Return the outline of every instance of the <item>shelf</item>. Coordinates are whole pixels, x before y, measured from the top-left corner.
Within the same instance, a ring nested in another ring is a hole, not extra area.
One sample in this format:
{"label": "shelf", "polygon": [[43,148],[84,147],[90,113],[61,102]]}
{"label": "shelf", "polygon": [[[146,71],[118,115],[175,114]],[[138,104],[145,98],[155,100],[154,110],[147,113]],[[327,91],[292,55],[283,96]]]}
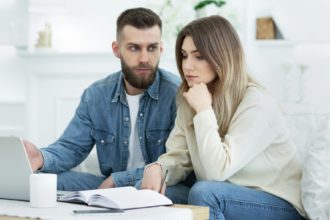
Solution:
{"label": "shelf", "polygon": [[290,47],[294,45],[294,42],[289,40],[284,40],[278,39],[280,40],[256,40],[254,41],[255,45],[264,47],[267,46],[267,47],[269,46],[273,47],[274,46],[279,47],[277,46],[286,47]]}

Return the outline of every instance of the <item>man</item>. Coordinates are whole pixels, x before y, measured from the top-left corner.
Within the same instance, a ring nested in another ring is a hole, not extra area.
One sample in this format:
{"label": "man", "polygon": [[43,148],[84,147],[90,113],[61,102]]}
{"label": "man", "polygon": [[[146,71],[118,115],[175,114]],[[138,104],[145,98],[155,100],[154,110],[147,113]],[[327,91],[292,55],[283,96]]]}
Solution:
{"label": "man", "polygon": [[[33,170],[43,172],[58,173],[58,190],[78,190],[117,187],[136,184],[142,178],[145,165],[154,161],[165,151],[165,142],[173,126],[176,115],[175,96],[180,81],[178,77],[158,68],[159,61],[162,50],[161,34],[162,24],[159,16],[149,9],[141,8],[135,8],[124,11],[117,19],[117,32],[116,40],[112,44],[113,53],[120,59],[122,70],[94,83],[84,91],[79,105],[73,118],[61,137],[54,143],[45,148],[39,150],[35,145],[27,141],[24,142]],[[69,170],[78,165],[88,156],[94,145],[96,145],[98,158],[101,172],[104,176],[96,176],[91,174],[74,172]]]}

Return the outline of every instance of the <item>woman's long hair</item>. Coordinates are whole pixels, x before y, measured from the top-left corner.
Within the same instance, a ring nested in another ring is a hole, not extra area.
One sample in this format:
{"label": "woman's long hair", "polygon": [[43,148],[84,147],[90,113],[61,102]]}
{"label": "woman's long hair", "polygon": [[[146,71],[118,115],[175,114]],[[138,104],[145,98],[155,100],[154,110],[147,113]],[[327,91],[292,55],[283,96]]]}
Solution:
{"label": "woman's long hair", "polygon": [[214,15],[192,21],[182,29],[178,35],[176,42],[176,60],[178,69],[182,79],[182,83],[179,89],[177,102],[184,105],[188,105],[182,97],[183,92],[187,91],[189,87],[185,79],[182,64],[182,43],[186,36],[190,36],[192,38],[197,50],[209,63],[211,67],[216,74],[216,79],[207,86],[212,95],[212,106],[214,110],[219,128],[219,135],[223,138],[227,132],[232,118],[242,100],[248,85],[252,80],[247,73],[243,50],[243,49],[238,36],[231,24],[223,17]]}

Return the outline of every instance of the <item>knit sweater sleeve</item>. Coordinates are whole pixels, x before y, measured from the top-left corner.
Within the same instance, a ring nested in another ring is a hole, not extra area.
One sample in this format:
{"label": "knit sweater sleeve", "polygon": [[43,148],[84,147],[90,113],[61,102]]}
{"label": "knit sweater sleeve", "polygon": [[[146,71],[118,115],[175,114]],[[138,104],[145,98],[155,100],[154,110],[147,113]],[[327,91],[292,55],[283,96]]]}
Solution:
{"label": "knit sweater sleeve", "polygon": [[166,149],[167,153],[163,154],[157,161],[162,167],[164,172],[168,169],[167,185],[174,185],[179,182],[185,180],[187,176],[191,173],[193,169],[189,151],[187,146],[186,137],[183,126],[182,115],[178,109],[177,116],[174,127],[169,136],[166,143]]}

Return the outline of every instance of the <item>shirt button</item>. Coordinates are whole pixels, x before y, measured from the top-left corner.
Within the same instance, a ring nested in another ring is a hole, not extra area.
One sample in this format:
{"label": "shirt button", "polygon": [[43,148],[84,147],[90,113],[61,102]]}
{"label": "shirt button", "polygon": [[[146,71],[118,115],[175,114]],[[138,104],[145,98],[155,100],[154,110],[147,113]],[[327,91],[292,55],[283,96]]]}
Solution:
{"label": "shirt button", "polygon": [[142,140],[142,137],[139,137],[140,140]]}
{"label": "shirt button", "polygon": [[128,142],[126,140],[122,143],[127,144]]}
{"label": "shirt button", "polygon": [[103,143],[105,142],[102,138],[101,143],[101,144],[105,144]]}
{"label": "shirt button", "polygon": [[124,120],[127,121],[130,119],[127,117],[125,117]]}
{"label": "shirt button", "polygon": [[160,138],[158,141],[158,144],[162,143],[161,142]]}
{"label": "shirt button", "polygon": [[143,113],[138,114],[140,115],[141,118],[143,115]]}

